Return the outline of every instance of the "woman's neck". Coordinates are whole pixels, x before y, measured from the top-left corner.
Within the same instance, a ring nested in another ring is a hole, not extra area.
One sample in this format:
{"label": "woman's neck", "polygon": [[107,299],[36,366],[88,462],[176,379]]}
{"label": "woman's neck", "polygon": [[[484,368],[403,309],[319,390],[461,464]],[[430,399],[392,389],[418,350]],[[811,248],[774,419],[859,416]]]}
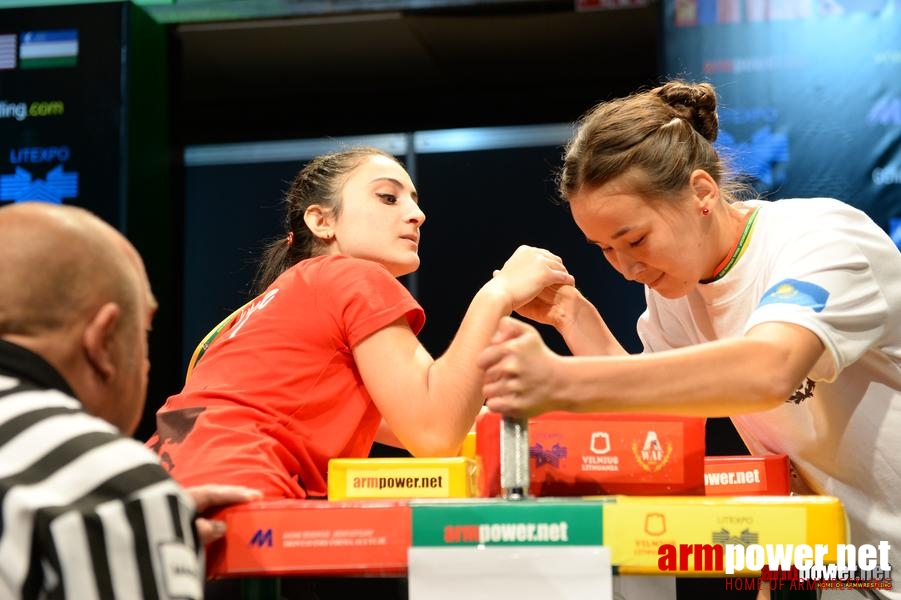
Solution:
{"label": "woman's neck", "polygon": [[724,206],[721,228],[717,243],[718,253],[717,251],[718,261],[708,276],[701,280],[701,283],[709,283],[722,277],[731,268],[741,252],[743,245],[747,240],[753,208],[728,204]]}

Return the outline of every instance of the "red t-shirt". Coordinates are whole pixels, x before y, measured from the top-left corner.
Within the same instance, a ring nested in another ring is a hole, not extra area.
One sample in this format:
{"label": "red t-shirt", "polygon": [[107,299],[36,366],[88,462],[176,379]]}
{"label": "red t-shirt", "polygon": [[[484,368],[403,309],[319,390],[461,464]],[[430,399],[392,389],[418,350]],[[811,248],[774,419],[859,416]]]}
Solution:
{"label": "red t-shirt", "polygon": [[329,458],[368,456],[381,418],[361,379],[350,350],[366,337],[404,316],[415,334],[424,325],[424,312],[412,296],[383,266],[371,261],[333,255],[304,260],[284,273],[222,332],[199,361],[181,393],[170,397],[157,414],[158,432],[146,443],[157,452],[172,476],[185,486],[209,483],[236,484],[260,489],[267,498],[326,497]]}

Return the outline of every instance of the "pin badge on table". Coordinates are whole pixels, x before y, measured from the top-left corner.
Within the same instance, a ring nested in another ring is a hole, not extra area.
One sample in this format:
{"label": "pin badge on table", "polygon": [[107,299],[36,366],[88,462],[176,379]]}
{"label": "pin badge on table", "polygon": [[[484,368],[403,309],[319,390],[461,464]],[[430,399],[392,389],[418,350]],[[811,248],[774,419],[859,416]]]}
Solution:
{"label": "pin badge on table", "polygon": [[501,423],[500,448],[500,482],[504,497],[510,499],[522,499],[526,497],[530,486],[529,457],[528,420],[525,418],[519,419],[504,417]]}

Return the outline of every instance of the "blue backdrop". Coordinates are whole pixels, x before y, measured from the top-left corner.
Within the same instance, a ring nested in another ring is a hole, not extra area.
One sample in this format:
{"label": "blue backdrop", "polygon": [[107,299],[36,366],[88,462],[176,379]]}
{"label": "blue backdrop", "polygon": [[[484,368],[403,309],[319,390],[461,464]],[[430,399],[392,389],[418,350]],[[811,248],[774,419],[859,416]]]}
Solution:
{"label": "blue backdrop", "polygon": [[751,178],[755,187],[772,198],[831,196],[863,209],[881,226],[891,233],[901,248],[901,0],[668,0],[664,1],[664,66],[667,76],[708,81],[716,86],[720,99],[720,145],[731,159],[735,170]]}

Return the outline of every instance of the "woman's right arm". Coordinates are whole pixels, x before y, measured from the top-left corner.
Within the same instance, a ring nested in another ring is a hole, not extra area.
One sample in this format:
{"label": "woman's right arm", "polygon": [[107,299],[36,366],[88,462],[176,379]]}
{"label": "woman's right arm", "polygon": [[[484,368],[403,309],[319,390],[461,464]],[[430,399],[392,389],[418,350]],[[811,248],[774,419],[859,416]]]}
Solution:
{"label": "woman's right arm", "polygon": [[415,456],[451,456],[456,454],[482,406],[482,372],[477,363],[478,355],[489,343],[501,318],[532,299],[547,286],[573,283],[559,258],[544,250],[522,246],[518,249],[499,272],[476,293],[450,345],[442,356],[434,360],[415,337],[404,317],[368,336],[353,348],[354,357],[366,387],[385,420],[404,447]]}

